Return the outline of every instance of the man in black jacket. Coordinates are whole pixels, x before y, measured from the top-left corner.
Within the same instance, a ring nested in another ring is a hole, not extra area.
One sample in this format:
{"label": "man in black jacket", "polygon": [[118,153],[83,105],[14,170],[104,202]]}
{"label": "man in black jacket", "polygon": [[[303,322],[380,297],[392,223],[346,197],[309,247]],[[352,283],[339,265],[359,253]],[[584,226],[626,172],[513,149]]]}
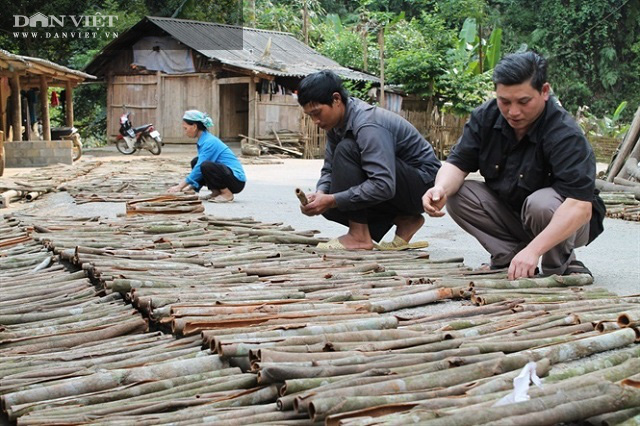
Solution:
{"label": "man in black jacket", "polygon": [[[576,122],[550,95],[550,86],[546,79],[546,60],[536,53],[527,52],[505,56],[494,69],[493,78],[497,97],[474,110],[460,139],[436,177],[435,185],[423,195],[424,210],[431,216],[443,216],[442,208],[445,204],[450,215],[463,229],[475,237],[491,255],[491,269],[508,268],[509,279],[534,276],[540,260],[543,274],[592,273],[575,257],[574,248],[589,244],[603,229],[604,206],[595,189],[596,162],[592,149]],[[464,181],[467,175],[478,170],[486,182]]]}

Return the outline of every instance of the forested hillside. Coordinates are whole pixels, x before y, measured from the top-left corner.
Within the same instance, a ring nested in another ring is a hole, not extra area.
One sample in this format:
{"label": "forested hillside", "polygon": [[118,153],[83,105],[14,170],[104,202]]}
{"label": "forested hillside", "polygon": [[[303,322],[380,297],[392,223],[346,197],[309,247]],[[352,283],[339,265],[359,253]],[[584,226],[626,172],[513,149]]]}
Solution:
{"label": "forested hillside", "polygon": [[[464,114],[480,103],[492,90],[491,69],[503,54],[525,49],[534,49],[549,59],[549,78],[554,91],[568,110],[575,114],[578,107],[587,105],[595,117],[612,116],[617,106],[627,100],[629,107],[623,110],[619,120],[629,121],[640,101],[640,3],[636,0],[394,0],[246,0],[241,4],[234,0],[106,0],[39,0],[16,2],[4,0],[0,20],[0,47],[13,53],[42,57],[80,70],[110,40],[103,38],[33,40],[13,36],[14,15],[31,15],[37,11],[45,15],[102,15],[117,16],[112,31],[123,31],[147,15],[220,22],[290,32],[322,53],[343,65],[376,74],[380,73],[381,55],[383,51],[385,83],[402,87],[405,92],[432,98],[440,106],[452,112]],[[82,125],[99,129],[104,115],[102,98],[105,90],[94,84],[77,91],[78,118]]]}

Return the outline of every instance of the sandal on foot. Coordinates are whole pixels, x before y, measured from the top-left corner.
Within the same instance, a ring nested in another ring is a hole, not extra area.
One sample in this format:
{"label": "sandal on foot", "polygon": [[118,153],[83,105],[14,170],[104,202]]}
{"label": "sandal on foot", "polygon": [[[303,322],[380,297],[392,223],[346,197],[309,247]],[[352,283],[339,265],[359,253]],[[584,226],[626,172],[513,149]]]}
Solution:
{"label": "sandal on foot", "polygon": [[591,276],[593,276],[591,272],[582,262],[577,260],[572,260],[569,264],[567,268],[562,275],[587,274]]}
{"label": "sandal on foot", "polygon": [[402,238],[397,235],[396,234],[392,242],[387,242],[383,241],[378,244],[374,244],[374,247],[381,251],[400,251],[412,249],[419,249],[428,247],[429,243],[426,241],[418,241],[410,243],[406,241]]}
{"label": "sandal on foot", "polygon": [[325,242],[317,243],[319,244],[315,247],[319,250],[327,251],[336,250],[347,250],[347,248],[340,242],[338,238],[334,238]]}
{"label": "sandal on foot", "polygon": [[200,194],[198,195],[198,199],[201,201],[207,201],[214,197],[213,196],[211,193],[206,193],[208,194]]}
{"label": "sandal on foot", "polygon": [[208,200],[214,203],[228,203],[233,202],[234,198],[233,196],[229,199],[225,198],[221,195],[219,195],[215,197]]}

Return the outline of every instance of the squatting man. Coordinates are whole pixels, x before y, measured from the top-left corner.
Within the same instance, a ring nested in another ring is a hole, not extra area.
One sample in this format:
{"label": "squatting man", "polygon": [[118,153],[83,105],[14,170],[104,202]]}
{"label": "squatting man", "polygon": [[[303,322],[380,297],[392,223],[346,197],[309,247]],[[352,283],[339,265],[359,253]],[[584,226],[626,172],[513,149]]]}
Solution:
{"label": "squatting man", "polygon": [[[590,243],[603,231],[604,205],[595,187],[596,163],[592,148],[574,119],[550,94],[546,60],[534,51],[507,55],[496,66],[493,73],[496,97],[475,109],[464,128],[463,134],[437,175],[434,186],[423,195],[424,210],[432,217],[442,216],[444,205],[455,222],[478,240],[491,256],[490,269],[508,268],[508,279],[535,276],[540,259],[543,275],[558,274],[592,273],[575,256],[574,249]],[[465,180],[468,174],[479,170],[485,182]]]}

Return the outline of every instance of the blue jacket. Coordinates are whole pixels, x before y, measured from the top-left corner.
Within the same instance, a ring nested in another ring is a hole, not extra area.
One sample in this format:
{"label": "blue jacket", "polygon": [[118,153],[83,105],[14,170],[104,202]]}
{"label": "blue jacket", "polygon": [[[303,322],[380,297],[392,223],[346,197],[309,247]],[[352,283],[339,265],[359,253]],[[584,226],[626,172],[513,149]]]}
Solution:
{"label": "blue jacket", "polygon": [[201,170],[201,165],[204,161],[208,161],[225,165],[231,169],[235,177],[241,181],[246,182],[246,177],[242,166],[239,160],[233,153],[229,147],[218,138],[205,130],[202,133],[197,142],[198,160],[191,173],[185,178],[186,182],[192,186],[198,192],[203,185],[203,178]]}

